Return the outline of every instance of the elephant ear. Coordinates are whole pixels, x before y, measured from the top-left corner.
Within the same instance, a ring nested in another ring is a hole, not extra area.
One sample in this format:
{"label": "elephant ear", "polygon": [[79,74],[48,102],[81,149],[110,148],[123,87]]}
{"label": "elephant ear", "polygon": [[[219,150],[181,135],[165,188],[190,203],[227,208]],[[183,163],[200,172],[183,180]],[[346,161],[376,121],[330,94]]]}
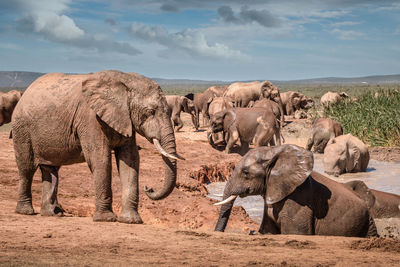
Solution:
{"label": "elephant ear", "polygon": [[347,142],[348,156],[346,163],[346,171],[349,172],[350,172],[356,168],[358,163],[360,162],[361,152],[359,148],[352,142],[350,140]]}
{"label": "elephant ear", "polygon": [[93,75],[82,82],[82,91],[83,97],[90,107],[102,121],[122,135],[128,137],[132,137],[132,126],[128,104],[128,87],[121,81],[113,79],[110,77],[97,75]]}
{"label": "elephant ear", "polygon": [[274,148],[272,154],[272,159],[269,155],[270,160],[267,160],[266,175],[266,196],[267,204],[273,204],[280,201],[289,195],[308,178],[312,171],[314,161],[312,152],[294,145],[282,145],[282,146]]}

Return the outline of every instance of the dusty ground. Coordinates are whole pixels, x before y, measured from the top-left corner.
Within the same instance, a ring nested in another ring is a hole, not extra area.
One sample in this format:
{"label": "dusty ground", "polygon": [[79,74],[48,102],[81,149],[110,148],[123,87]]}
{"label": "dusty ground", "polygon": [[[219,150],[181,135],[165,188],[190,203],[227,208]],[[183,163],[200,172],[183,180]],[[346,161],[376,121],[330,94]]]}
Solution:
{"label": "dusty ground", "polygon": [[[187,160],[178,162],[178,171],[177,187],[169,197],[160,201],[151,201],[141,191],[140,198],[140,213],[145,223],[144,225],[129,225],[117,223],[93,223],[91,217],[94,211],[93,194],[93,181],[86,163],[62,167],[60,171],[59,201],[67,212],[65,217],[26,216],[14,214],[18,178],[12,145],[6,130],[0,133],[0,266],[51,265],[80,266],[91,265],[125,265],[138,264],[143,265],[234,266],[263,265],[276,266],[310,266],[349,265],[394,266],[400,263],[400,242],[392,239],[366,239],[335,237],[301,236],[260,236],[248,235],[249,230],[258,229],[258,225],[250,220],[241,208],[236,208],[230,220],[226,233],[216,233],[212,231],[218,216],[218,208],[211,206],[213,202],[205,197],[205,190],[198,181],[189,177],[204,165],[217,164],[221,166],[237,162],[241,157],[236,154],[227,155],[211,148],[206,142],[206,131],[194,132],[191,126],[184,126],[183,131],[176,134],[178,150]],[[161,184],[163,177],[160,157],[153,147],[145,139],[139,138],[141,162],[140,186],[148,185],[156,187]],[[309,124],[303,120],[292,122],[286,127],[284,134],[287,143],[293,143],[304,146],[309,134]],[[37,172],[32,187],[35,212],[40,212],[41,180]],[[114,165],[113,174],[114,209],[117,214],[120,209],[120,184]],[[377,150],[376,155],[389,154],[391,158],[400,158],[396,153]]]}

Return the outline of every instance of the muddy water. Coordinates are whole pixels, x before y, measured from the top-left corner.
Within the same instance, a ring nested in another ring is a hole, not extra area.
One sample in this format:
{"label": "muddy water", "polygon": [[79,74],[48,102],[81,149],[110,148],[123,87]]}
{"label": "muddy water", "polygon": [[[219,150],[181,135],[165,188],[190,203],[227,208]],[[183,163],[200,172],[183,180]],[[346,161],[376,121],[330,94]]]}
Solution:
{"label": "muddy water", "polygon": [[[367,172],[359,173],[350,173],[341,175],[338,177],[331,176],[324,173],[323,170],[322,154],[314,154],[314,170],[324,174],[334,180],[342,183],[358,179],[363,181],[371,188],[400,195],[400,163],[384,162],[374,160],[370,160]],[[261,196],[251,196],[244,198],[238,198],[235,202],[235,206],[242,206],[253,220],[261,224],[264,205],[263,204],[263,200]],[[210,193],[209,197],[220,201],[222,198],[217,196],[218,194],[222,194],[224,189],[225,183],[213,183],[207,186]]]}

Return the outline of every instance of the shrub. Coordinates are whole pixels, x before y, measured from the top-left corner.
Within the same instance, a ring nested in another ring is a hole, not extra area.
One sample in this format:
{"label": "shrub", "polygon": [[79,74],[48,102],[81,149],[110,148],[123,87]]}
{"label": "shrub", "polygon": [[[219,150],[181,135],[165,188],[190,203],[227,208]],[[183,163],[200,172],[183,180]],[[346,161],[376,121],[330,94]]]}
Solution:
{"label": "shrub", "polygon": [[342,125],[344,133],[350,133],[359,138],[364,142],[373,146],[400,146],[400,90],[392,88],[382,88],[372,91],[368,91],[360,95],[357,101],[353,101],[349,100],[340,102],[330,108],[325,108],[326,115],[337,121]]}

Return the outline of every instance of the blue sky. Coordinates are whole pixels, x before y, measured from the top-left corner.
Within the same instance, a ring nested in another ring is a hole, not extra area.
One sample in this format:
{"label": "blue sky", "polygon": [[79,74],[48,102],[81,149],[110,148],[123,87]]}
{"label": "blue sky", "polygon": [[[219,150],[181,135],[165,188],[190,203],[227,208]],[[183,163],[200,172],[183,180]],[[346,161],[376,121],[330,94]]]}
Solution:
{"label": "blue sky", "polygon": [[257,79],[286,80],[325,77],[349,77],[400,73],[400,1],[376,0],[300,0],[294,1],[240,0],[115,0],[111,1],[99,0],[78,1],[66,0],[0,0],[0,70],[19,70],[23,71],[87,73],[107,69],[116,69],[128,72],[136,72],[149,77],[215,80],[248,80]]}

